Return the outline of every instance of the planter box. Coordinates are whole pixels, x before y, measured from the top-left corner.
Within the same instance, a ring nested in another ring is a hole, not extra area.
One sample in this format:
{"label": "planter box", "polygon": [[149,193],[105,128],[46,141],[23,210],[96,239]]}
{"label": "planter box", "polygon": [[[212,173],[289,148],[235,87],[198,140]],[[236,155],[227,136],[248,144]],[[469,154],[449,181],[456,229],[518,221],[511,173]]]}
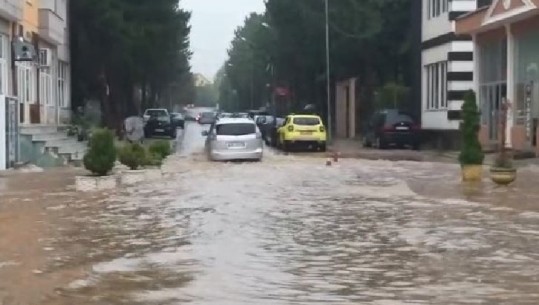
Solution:
{"label": "planter box", "polygon": [[151,181],[158,180],[162,179],[163,175],[163,174],[160,168],[148,168],[150,169],[145,169],[145,180],[147,181]]}
{"label": "planter box", "polygon": [[144,170],[129,170],[121,172],[121,184],[124,185],[133,185],[142,182],[146,180],[146,171]]}
{"label": "planter box", "polygon": [[108,190],[113,189],[117,187],[117,178],[114,176],[76,176],[75,186],[76,190],[82,192],[90,192]]}

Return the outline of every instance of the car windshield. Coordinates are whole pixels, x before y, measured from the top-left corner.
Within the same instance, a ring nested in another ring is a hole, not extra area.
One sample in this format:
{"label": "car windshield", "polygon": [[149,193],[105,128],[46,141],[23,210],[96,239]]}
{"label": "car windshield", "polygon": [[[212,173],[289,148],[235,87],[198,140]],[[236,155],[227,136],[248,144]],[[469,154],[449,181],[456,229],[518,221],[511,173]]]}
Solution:
{"label": "car windshield", "polygon": [[295,117],[297,118],[293,118],[293,124],[297,125],[312,126],[319,125],[320,123],[320,119],[316,117]]}
{"label": "car windshield", "polygon": [[236,136],[252,134],[256,133],[256,129],[255,124],[249,123],[232,123],[228,124],[221,124],[216,126],[216,131],[218,136],[219,135]]}
{"label": "car windshield", "polygon": [[391,112],[387,114],[387,123],[392,124],[394,124],[400,122],[413,123],[414,121],[411,116],[405,113],[401,113]]}
{"label": "car windshield", "polygon": [[146,111],[146,115],[153,117],[167,116],[168,115],[166,110],[162,110],[156,109],[154,110],[148,110]]}

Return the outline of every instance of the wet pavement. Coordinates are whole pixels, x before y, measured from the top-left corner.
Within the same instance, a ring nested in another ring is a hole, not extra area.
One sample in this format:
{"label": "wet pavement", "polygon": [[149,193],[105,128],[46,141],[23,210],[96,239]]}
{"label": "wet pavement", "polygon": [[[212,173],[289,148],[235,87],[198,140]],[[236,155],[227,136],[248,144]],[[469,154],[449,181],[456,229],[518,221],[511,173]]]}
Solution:
{"label": "wet pavement", "polygon": [[519,181],[509,188],[496,188],[487,180],[477,186],[460,184],[458,167],[451,164],[354,160],[343,160],[327,168],[324,159],[298,155],[283,155],[267,149],[262,163],[210,163],[203,154],[202,126],[190,122],[180,137],[179,151],[165,163],[166,179],[112,192],[84,197],[69,190],[54,190],[37,201],[30,195],[20,194],[0,204],[0,304],[153,304],[270,304],[274,305],[345,304],[539,304],[539,190],[534,189],[539,170],[533,167],[519,172]]}

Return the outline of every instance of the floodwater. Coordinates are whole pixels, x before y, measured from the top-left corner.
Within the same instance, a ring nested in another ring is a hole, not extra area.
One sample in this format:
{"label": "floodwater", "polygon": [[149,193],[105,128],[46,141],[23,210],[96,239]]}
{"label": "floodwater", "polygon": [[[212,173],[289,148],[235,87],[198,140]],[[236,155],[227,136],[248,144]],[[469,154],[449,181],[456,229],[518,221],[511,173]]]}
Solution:
{"label": "floodwater", "polygon": [[[523,170],[521,181],[509,189],[494,188],[486,179],[482,185],[461,185],[455,165],[432,163],[344,160],[327,167],[323,158],[280,154],[267,150],[262,163],[209,163],[202,152],[204,140],[200,134],[204,127],[192,123],[187,125],[179,152],[165,164],[166,179],[108,193],[84,197],[69,191],[54,193],[41,202],[26,202],[41,207],[25,215],[27,228],[18,227],[19,238],[10,239],[19,248],[0,250],[0,296],[4,296],[6,304],[182,304],[217,305],[270,304],[274,305],[341,304],[539,304],[539,192],[529,185],[539,173],[536,169]],[[0,210],[0,218],[7,216],[9,208]]]}

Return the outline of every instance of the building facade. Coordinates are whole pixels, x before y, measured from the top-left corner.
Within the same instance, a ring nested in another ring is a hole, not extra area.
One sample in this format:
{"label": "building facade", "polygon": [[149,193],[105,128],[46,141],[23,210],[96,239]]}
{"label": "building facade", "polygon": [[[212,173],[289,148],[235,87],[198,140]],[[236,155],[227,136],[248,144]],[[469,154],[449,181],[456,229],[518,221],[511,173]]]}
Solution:
{"label": "building facade", "polygon": [[[57,125],[68,122],[70,118],[70,70],[68,16],[68,0],[0,0],[0,93],[9,96],[16,97],[19,101],[20,120],[21,126],[37,124],[46,125]],[[11,50],[12,40],[21,38],[34,45],[37,55],[34,62],[18,62],[13,65]]]}
{"label": "building facade", "polygon": [[[476,61],[475,68],[477,72],[474,76],[474,89],[477,93],[479,106],[482,114],[481,121],[480,139],[484,147],[496,145],[501,134],[505,133],[507,140],[507,145],[517,151],[533,151],[539,156],[539,5],[539,0],[494,0],[491,4],[487,4],[473,12],[458,19],[456,28],[457,32],[473,36]],[[510,105],[506,130],[499,130],[499,116],[501,105],[505,100]]]}
{"label": "building facade", "polygon": [[470,35],[456,35],[455,30],[455,24],[458,17],[475,10],[477,6],[477,0],[422,0],[421,17],[422,22],[421,27],[421,110],[422,129],[434,139],[438,145],[454,147],[458,141],[458,133],[460,118],[460,112],[465,92],[473,88],[474,61],[473,54],[473,43]]}

